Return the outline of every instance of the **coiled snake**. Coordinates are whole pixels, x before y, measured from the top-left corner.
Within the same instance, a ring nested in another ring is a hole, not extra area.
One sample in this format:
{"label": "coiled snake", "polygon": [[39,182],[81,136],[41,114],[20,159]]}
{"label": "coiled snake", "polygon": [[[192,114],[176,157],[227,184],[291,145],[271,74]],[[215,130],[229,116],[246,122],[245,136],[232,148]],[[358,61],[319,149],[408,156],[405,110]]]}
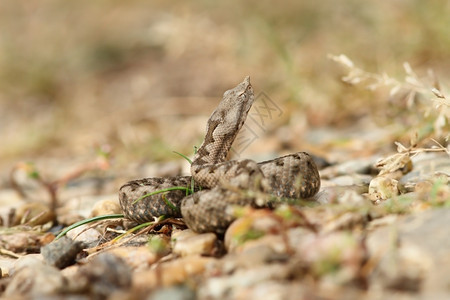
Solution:
{"label": "coiled snake", "polygon": [[[212,232],[223,233],[229,225],[235,218],[230,207],[237,205],[267,206],[269,197],[296,198],[309,198],[316,194],[320,187],[320,178],[316,165],[308,153],[301,152],[258,163],[252,160],[246,159],[226,161],[228,153],[236,136],[244,123],[255,98],[248,75],[242,83],[224,93],[223,98],[208,120],[205,139],[193,158],[190,171],[192,176],[182,176],[162,178],[148,178],[130,181],[121,187],[119,193],[120,204],[126,218],[140,223],[151,221],[156,217],[163,215],[167,217],[182,217],[188,227],[197,232]],[[147,195],[156,191],[176,187],[192,187],[195,192],[188,196],[184,190],[173,190],[163,193]]]}

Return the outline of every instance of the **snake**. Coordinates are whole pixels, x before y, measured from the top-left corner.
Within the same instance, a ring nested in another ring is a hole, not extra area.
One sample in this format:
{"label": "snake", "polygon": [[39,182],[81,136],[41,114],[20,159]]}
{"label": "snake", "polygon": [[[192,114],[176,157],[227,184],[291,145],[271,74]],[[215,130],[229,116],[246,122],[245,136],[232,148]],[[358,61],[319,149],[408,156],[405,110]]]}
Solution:
{"label": "snake", "polygon": [[188,228],[199,233],[212,232],[222,235],[236,218],[236,207],[270,207],[273,199],[310,199],[320,190],[320,178],[318,169],[311,155],[305,152],[299,152],[260,162],[249,159],[226,160],[238,132],[242,127],[255,100],[253,88],[248,75],[244,80],[235,87],[225,92],[222,99],[207,121],[205,138],[192,159],[190,169],[191,176],[153,177],[129,181],[119,188],[119,201],[125,218],[138,223],[150,222],[162,216],[183,219]]}

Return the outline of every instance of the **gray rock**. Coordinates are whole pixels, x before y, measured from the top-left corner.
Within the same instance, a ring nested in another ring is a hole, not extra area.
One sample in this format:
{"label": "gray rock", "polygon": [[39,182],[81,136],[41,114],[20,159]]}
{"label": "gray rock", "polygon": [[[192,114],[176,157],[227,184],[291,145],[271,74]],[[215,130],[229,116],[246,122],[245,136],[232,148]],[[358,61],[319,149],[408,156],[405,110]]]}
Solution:
{"label": "gray rock", "polygon": [[41,248],[41,253],[48,264],[56,267],[62,269],[74,263],[77,255],[84,247],[83,243],[75,241],[65,236]]}
{"label": "gray rock", "polygon": [[367,242],[368,250],[373,260],[378,262],[370,278],[371,288],[402,292],[418,292],[427,299],[432,299],[431,295],[445,295],[450,298],[450,228],[449,224],[450,216],[450,209],[436,209],[417,214],[411,215],[401,219],[390,226],[378,229],[369,235]]}

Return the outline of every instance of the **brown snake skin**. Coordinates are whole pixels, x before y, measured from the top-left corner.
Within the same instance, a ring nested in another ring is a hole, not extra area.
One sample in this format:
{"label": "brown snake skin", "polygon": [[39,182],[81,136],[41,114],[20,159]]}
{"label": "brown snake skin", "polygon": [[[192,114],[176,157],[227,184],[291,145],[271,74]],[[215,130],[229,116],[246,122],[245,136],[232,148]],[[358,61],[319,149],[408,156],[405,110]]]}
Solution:
{"label": "brown snake skin", "polygon": [[[223,233],[229,225],[235,218],[230,208],[235,205],[241,206],[250,205],[258,207],[267,206],[270,198],[310,198],[318,192],[320,187],[320,178],[316,165],[308,153],[301,152],[258,163],[247,159],[226,161],[226,157],[237,134],[244,123],[255,98],[249,76],[243,82],[232,89],[225,92],[222,100],[208,120],[205,139],[195,155],[191,165],[191,176],[183,176],[163,178],[148,178],[130,181],[120,188],[119,198],[122,209],[126,218],[141,223],[154,220],[154,218],[163,215],[167,217],[182,217],[189,228],[197,232],[210,232]],[[185,191],[177,190],[145,197],[149,193],[172,187],[190,187],[193,186],[195,193],[187,196]],[[166,201],[171,201],[173,207],[167,206]],[[140,201],[132,203],[137,199],[142,197]]]}

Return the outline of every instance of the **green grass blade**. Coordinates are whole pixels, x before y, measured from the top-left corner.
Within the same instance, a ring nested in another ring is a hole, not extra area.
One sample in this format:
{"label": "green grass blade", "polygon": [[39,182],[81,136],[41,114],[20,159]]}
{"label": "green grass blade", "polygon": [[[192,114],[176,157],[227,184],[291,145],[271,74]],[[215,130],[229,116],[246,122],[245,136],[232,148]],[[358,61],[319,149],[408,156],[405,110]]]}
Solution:
{"label": "green grass blade", "polygon": [[56,240],[67,234],[70,230],[74,229],[82,225],[101,220],[112,219],[120,218],[124,218],[124,215],[122,214],[110,214],[112,215],[107,215],[99,216],[87,219],[82,220],[73,224],[69,226],[60,233],[56,238]]}
{"label": "green grass blade", "polygon": [[172,151],[175,153],[179,155],[185,159],[191,164],[192,164],[192,162],[188,157],[183,154],[180,153],[176,151]]}
{"label": "green grass blade", "polygon": [[179,209],[171,202],[165,197],[165,193],[164,195],[163,193],[162,198],[166,205],[170,207],[172,210],[179,211]]}
{"label": "green grass blade", "polygon": [[146,194],[140,197],[131,203],[134,204],[143,199],[150,196],[154,195],[171,191],[176,190],[189,190],[189,188],[185,187],[173,187],[169,188],[163,189]]}
{"label": "green grass blade", "polygon": [[112,242],[116,242],[126,235],[130,234],[131,233],[147,226],[152,225],[156,222],[154,221],[150,221],[152,222],[148,222],[140,224],[128,230],[124,233],[121,234],[113,239]]}

